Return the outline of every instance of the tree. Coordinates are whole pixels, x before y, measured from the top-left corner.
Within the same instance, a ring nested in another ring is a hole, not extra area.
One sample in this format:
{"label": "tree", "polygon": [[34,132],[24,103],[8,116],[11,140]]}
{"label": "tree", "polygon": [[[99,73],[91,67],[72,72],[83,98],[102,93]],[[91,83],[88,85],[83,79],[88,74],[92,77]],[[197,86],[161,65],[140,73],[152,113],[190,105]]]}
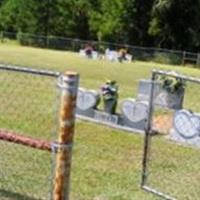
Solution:
{"label": "tree", "polygon": [[90,29],[94,36],[95,34],[99,41],[103,40],[112,41],[119,41],[119,39],[122,33],[122,19],[123,9],[124,7],[123,0],[101,0],[99,8],[90,12],[90,21],[89,19]]}
{"label": "tree", "polygon": [[192,50],[195,46],[199,46],[199,42],[194,42],[197,41],[198,36],[200,13],[199,15],[200,4],[199,0],[192,0],[192,4],[190,0],[156,0],[152,12],[152,18],[149,29],[150,34],[155,37],[156,44],[160,47],[170,48],[183,49],[188,49]]}
{"label": "tree", "polygon": [[[49,34],[53,35],[57,35],[61,36],[78,38],[83,39],[89,39],[89,28],[88,21],[90,6],[90,4],[88,0],[54,0],[56,1],[51,0],[51,2],[49,10]],[[45,5],[41,7],[45,8]]]}
{"label": "tree", "polygon": [[148,33],[149,24],[151,17],[151,12],[154,0],[126,0],[124,6],[123,24],[124,36],[124,40],[126,40],[126,42],[130,44],[146,46],[152,43],[152,39]]}
{"label": "tree", "polygon": [[42,35],[54,35],[71,37],[75,37],[83,39],[89,39],[89,30],[88,19],[90,7],[90,3],[86,0],[42,0],[44,1],[36,0],[4,0],[0,9],[0,20],[2,29],[13,32],[25,32]]}
{"label": "tree", "polygon": [[34,16],[35,7],[36,5],[34,0],[6,0],[8,1],[3,1],[2,5],[0,9],[0,20],[2,29],[7,31],[16,32],[20,31],[27,32],[32,32],[35,30],[36,26],[36,20]]}

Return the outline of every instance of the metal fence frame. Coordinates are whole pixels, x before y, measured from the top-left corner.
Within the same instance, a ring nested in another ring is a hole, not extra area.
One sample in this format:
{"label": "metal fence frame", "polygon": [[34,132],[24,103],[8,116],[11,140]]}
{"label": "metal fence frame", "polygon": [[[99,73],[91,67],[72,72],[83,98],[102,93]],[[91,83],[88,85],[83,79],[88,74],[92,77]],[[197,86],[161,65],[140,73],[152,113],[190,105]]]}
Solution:
{"label": "metal fence frame", "polygon": [[40,140],[25,136],[19,135],[11,131],[0,131],[0,140],[17,144],[22,145],[33,148],[52,152],[55,158],[55,161],[52,161],[53,163],[54,170],[52,178],[52,190],[49,198],[53,200],[64,200],[69,199],[69,192],[70,178],[71,164],[73,141],[75,121],[75,110],[79,79],[79,75],[74,72],[66,72],[63,74],[59,72],[55,72],[46,70],[40,70],[22,67],[17,66],[7,65],[0,64],[0,71],[8,71],[20,73],[32,74],[38,76],[47,76],[54,77],[58,79],[57,84],[61,92],[58,121],[59,121],[58,128],[57,141],[48,142],[46,141]]}
{"label": "metal fence frame", "polygon": [[149,107],[147,121],[144,139],[144,149],[143,154],[142,171],[141,184],[141,188],[148,192],[152,193],[167,200],[177,200],[177,199],[164,193],[159,191],[156,189],[152,188],[147,185],[148,175],[148,165],[150,157],[151,145],[151,141],[153,136],[158,133],[156,129],[155,131],[153,128],[153,121],[152,121],[154,110],[154,105],[153,101],[154,95],[154,91],[155,87],[154,87],[157,75],[163,75],[176,78],[179,78],[183,80],[195,83],[200,84],[200,79],[189,76],[184,75],[177,73],[173,71],[165,71],[154,69],[152,72],[151,81],[150,96],[149,103]]}

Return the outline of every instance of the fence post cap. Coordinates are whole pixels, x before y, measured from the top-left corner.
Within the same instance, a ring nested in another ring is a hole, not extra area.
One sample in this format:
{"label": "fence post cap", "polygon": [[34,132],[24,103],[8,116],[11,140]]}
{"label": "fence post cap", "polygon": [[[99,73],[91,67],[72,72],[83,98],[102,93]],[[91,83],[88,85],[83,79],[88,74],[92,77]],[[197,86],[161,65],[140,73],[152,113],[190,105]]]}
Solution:
{"label": "fence post cap", "polygon": [[72,77],[80,75],[76,72],[72,71],[66,71],[65,70],[64,75]]}

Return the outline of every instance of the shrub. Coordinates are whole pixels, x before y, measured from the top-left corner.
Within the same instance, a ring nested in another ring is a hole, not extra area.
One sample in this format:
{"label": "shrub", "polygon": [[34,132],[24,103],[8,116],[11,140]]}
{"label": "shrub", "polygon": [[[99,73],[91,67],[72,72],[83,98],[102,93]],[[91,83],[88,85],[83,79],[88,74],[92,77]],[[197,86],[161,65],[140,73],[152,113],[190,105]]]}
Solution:
{"label": "shrub", "polygon": [[29,46],[44,47],[46,46],[46,38],[44,37],[40,37],[34,36],[30,34],[24,33],[19,32],[17,35],[17,39],[20,44],[25,46]]}
{"label": "shrub", "polygon": [[154,55],[152,59],[152,61],[164,64],[169,64],[180,65],[182,62],[182,58],[181,56],[174,53],[169,53],[157,52],[155,53],[154,54]]}

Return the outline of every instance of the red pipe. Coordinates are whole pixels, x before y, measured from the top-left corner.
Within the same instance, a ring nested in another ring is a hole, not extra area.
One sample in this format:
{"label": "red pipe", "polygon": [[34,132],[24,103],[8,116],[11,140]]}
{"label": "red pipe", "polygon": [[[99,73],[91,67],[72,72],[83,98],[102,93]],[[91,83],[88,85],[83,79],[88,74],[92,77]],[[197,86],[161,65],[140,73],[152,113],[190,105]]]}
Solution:
{"label": "red pipe", "polygon": [[0,140],[6,141],[18,144],[20,144],[25,146],[34,148],[42,150],[51,151],[51,146],[50,142],[46,141],[38,140],[39,139],[34,139],[30,137],[19,135],[9,131],[4,130],[0,130]]}

